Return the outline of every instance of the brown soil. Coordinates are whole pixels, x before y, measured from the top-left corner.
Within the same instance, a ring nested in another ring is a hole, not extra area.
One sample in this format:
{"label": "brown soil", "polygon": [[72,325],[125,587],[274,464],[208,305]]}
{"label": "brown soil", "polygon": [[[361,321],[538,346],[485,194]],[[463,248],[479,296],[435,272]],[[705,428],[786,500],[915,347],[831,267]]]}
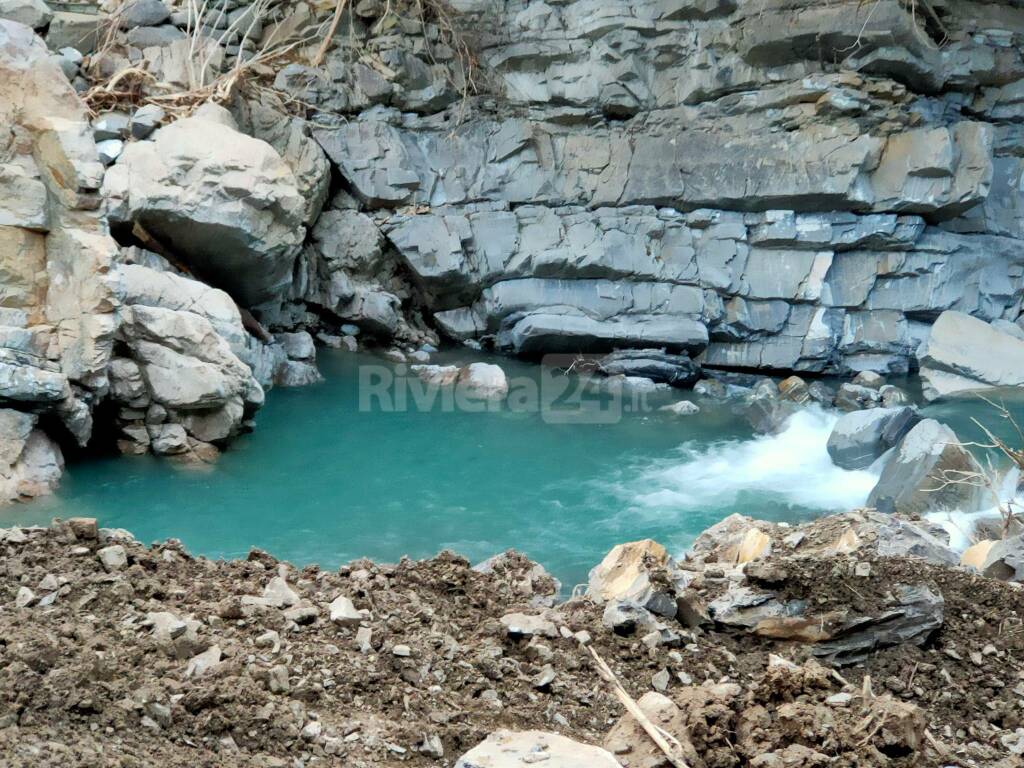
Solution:
{"label": "brown soil", "polygon": [[[332,573],[312,567],[287,572],[288,585],[317,610],[296,623],[275,607],[242,604],[241,596],[260,595],[280,564],[262,552],[244,561],[217,562],[191,557],[174,541],[151,548],[127,541],[128,567],[106,573],[95,552],[111,543],[79,538],[65,525],[0,540],[0,766],[449,766],[496,728],[554,730],[583,742],[601,743],[624,713],[575,637],[510,637],[500,618],[509,612],[540,613],[536,598],[551,585],[529,575],[532,563],[513,555],[491,574],[477,573],[455,554],[389,566],[359,561]],[[707,768],[833,766],[1019,766],[1013,751],[1024,725],[1024,592],[1013,586],[910,560],[874,559],[870,578],[852,577],[853,558],[787,560],[785,593],[827,606],[853,606],[867,612],[893,582],[930,583],[945,597],[945,622],[924,647],[896,647],[877,652],[863,665],[834,672],[812,661],[806,645],[773,641],[740,632],[676,628],[682,639],[678,647],[649,647],[635,637],[620,638],[601,626],[601,608],[579,599],[548,613],[558,628],[590,632],[594,646],[636,698],[652,690],[652,678],[668,670],[667,695],[681,707],[696,752]],[[355,627],[332,624],[326,606],[341,593],[370,613],[371,648],[359,649]],[[164,611],[200,624],[172,641],[155,637],[146,614]],[[188,659],[215,643],[223,658],[202,675],[187,676]],[[60,584],[52,604],[16,608],[18,591],[27,586],[38,599],[54,592],[51,575]],[[634,753],[619,753],[623,765],[655,765]],[[772,653],[802,666],[768,665]],[[555,672],[553,682],[542,684],[546,664]],[[708,595],[716,588],[713,573],[704,578]],[[845,703],[826,699],[846,692]],[[873,694],[863,695],[866,674]]]}

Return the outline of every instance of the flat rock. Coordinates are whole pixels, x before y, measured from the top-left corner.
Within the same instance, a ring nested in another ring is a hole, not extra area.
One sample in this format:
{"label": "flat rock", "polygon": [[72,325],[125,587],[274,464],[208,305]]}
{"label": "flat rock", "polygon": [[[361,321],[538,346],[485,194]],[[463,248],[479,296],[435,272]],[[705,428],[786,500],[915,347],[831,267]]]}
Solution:
{"label": "flat rock", "polygon": [[557,734],[538,731],[517,732],[502,730],[491,734],[488,738],[458,759],[455,764],[456,768],[515,768],[536,763],[549,768],[620,768],[619,764],[609,752],[599,747],[587,745]]}
{"label": "flat rock", "polygon": [[894,512],[906,515],[917,515],[937,510],[972,512],[987,506],[986,490],[969,484],[949,482],[962,478],[964,473],[979,473],[983,470],[969,451],[961,445],[955,433],[948,427],[932,419],[925,419],[911,429],[885,462],[879,480],[869,495],[867,503],[882,512]]}

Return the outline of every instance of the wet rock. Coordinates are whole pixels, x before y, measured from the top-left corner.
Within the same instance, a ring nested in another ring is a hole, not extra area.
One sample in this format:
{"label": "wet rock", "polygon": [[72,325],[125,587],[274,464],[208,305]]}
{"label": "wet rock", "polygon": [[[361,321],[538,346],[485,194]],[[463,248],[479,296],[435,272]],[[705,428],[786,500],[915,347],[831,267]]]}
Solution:
{"label": "wet rock", "polygon": [[778,387],[779,393],[779,397],[784,400],[791,401],[801,405],[810,402],[812,398],[808,384],[803,379],[798,376],[790,376],[779,383]]}
{"label": "wet rock", "polygon": [[885,378],[879,374],[871,371],[862,371],[854,377],[851,384],[866,387],[871,389],[880,390],[882,386],[886,383]]}
{"label": "wet rock", "polygon": [[833,463],[845,469],[853,470],[866,468],[885,452],[900,442],[904,436],[920,419],[915,410],[908,407],[894,409],[880,408],[847,413],[838,420],[830,435],[826,446]]}
{"label": "wet rock", "polygon": [[878,407],[881,402],[881,396],[878,390],[856,384],[844,383],[839,389],[835,397],[835,406],[841,410],[849,412]]}
{"label": "wet rock", "polygon": [[458,379],[461,369],[457,366],[451,365],[447,366],[435,365],[413,365],[409,369],[424,382],[431,386],[441,387],[454,385]]}
{"label": "wet rock", "polygon": [[894,512],[906,515],[919,515],[932,510],[949,510],[974,511],[985,506],[984,489],[973,485],[955,481],[964,477],[964,473],[979,473],[983,470],[969,451],[961,446],[953,430],[932,419],[925,419],[912,428],[885,462],[878,482],[869,495],[868,504],[883,512]]}
{"label": "wet rock", "polygon": [[881,387],[879,391],[882,401],[882,406],[886,408],[891,408],[909,404],[911,400],[910,396],[902,389],[893,385],[886,384]]}
{"label": "wet rock", "polygon": [[968,547],[962,554],[959,561],[961,565],[981,571],[984,566],[990,551],[997,542],[996,540],[986,539],[977,542]]}
{"label": "wet rock", "polygon": [[662,382],[678,387],[690,386],[700,378],[700,367],[686,355],[671,354],[662,349],[638,349],[636,350],[618,350],[600,359],[597,364],[600,371],[609,376],[621,375],[647,378],[656,382]]}
{"label": "wet rock", "polygon": [[601,748],[580,743],[558,734],[536,731],[517,732],[502,730],[493,733],[484,741],[462,756],[455,764],[455,768],[518,768],[522,765],[539,762],[548,768],[620,768],[619,764],[611,754]]}
{"label": "wet rock", "polygon": [[808,387],[808,394],[811,400],[825,407],[832,407],[835,402],[836,393],[827,385],[821,382],[814,381]]}
{"label": "wet rock", "polygon": [[958,311],[946,311],[941,314],[932,327],[928,338],[919,351],[920,374],[924,384],[924,395],[929,400],[1000,386],[1019,386],[1024,384],[1024,340],[1003,332],[984,321]]}
{"label": "wet rock", "polygon": [[755,432],[762,434],[776,434],[782,431],[790,418],[799,411],[799,405],[794,401],[778,399],[777,390],[762,388],[761,392],[755,392],[747,399],[747,403],[743,411],[743,415],[753,428]]}

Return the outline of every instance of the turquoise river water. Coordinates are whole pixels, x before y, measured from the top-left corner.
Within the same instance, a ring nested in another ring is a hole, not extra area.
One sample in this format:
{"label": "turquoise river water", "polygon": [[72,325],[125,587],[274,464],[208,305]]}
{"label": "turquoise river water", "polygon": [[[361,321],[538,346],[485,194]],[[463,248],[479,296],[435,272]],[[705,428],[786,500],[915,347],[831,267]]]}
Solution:
{"label": "turquoise river water", "polygon": [[[489,410],[456,408],[448,396],[416,404],[417,380],[388,381],[395,367],[368,356],[321,350],[319,362],[326,381],[307,388],[271,391],[257,418],[257,430],[236,440],[215,467],[186,469],[153,457],[105,457],[72,462],[56,496],[0,511],[2,524],[46,524],[53,516],[95,515],[103,526],[127,528],[144,542],[177,537],[194,553],[215,557],[242,557],[253,545],[299,565],[315,562],[327,568],[362,556],[392,562],[404,555],[419,559],[450,547],[476,562],[510,547],[542,563],[571,589],[615,542],[652,536],[679,552],[702,530],[732,512],[791,521],[863,504],[876,478],[872,471],[847,472],[832,466],[824,447],[835,416],[815,410],[798,414],[780,436],[755,436],[729,405],[701,402],[701,414],[680,419],[655,409],[681,396],[678,392],[656,392],[646,401],[577,392],[580,380],[554,369],[501,359],[513,383],[512,404]],[[956,409],[940,414],[946,419],[967,418]],[[440,357],[463,363],[469,359],[450,352]]]}

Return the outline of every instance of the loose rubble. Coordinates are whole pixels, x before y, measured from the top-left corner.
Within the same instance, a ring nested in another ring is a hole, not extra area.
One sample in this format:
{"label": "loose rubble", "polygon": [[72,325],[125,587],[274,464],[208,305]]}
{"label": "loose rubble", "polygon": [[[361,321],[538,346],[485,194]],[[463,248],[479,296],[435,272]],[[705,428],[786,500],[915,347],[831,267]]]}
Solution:
{"label": "loose rubble", "polygon": [[[174,540],[148,548],[83,518],[46,528],[0,529],[0,635],[0,751],[18,765],[112,766],[125,764],[284,766],[300,759],[358,767],[408,765],[507,766],[517,753],[552,767],[661,764],[657,749],[600,678],[586,649],[592,646],[648,717],[679,741],[694,768],[789,765],[910,766],[1014,766],[1024,720],[1024,644],[1019,587],[941,562],[935,533],[914,522],[862,510],[793,528],[732,517],[700,536],[687,558],[674,559],[652,541],[622,546],[594,571],[589,596],[552,604],[558,584],[520,554],[505,553],[476,568],[450,552],[427,561],[380,565],[360,559],[333,572],[293,568],[260,551],[227,563],[192,557]],[[717,607],[755,592],[788,609],[753,624]],[[607,605],[627,598],[641,621],[628,633],[603,626]]]}

